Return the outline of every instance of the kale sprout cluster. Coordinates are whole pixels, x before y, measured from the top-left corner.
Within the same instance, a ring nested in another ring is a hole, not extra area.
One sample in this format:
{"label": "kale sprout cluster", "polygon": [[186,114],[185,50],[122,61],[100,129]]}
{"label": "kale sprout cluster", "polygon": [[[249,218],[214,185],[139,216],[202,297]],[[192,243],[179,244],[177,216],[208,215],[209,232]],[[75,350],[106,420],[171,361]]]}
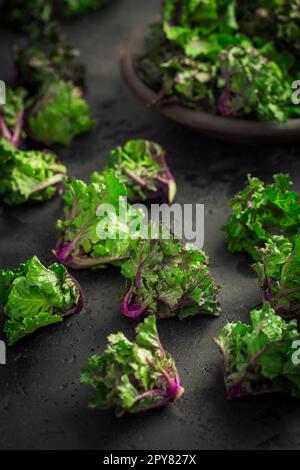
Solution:
{"label": "kale sprout cluster", "polygon": [[293,83],[300,78],[300,0],[256,0],[250,3],[246,0],[165,0],[163,8],[162,22],[151,25],[145,45],[145,50],[137,65],[139,76],[146,84],[158,93],[157,105],[176,103],[195,110],[202,110],[225,117],[242,117],[265,121],[285,122],[290,118],[300,117],[300,108],[292,103]]}

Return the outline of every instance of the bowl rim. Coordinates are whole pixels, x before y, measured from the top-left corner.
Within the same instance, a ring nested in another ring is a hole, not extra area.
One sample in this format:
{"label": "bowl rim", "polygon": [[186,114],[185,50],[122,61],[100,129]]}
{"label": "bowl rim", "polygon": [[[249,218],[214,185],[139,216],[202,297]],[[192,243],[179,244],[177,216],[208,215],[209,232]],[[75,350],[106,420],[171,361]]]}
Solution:
{"label": "bowl rim", "polygon": [[[243,135],[249,138],[253,137],[265,139],[266,138],[300,138],[300,118],[290,119],[285,123],[259,121],[240,118],[235,118],[218,116],[202,111],[193,110],[177,104],[166,104],[159,107],[159,112],[164,116],[185,126],[201,131],[214,132],[229,135]],[[145,39],[147,35],[149,26],[161,19],[157,17],[138,26],[128,37],[120,51],[120,65],[123,78],[133,93],[145,104],[149,106],[157,99],[158,94],[146,85],[140,78],[136,69],[136,63],[141,54]]]}

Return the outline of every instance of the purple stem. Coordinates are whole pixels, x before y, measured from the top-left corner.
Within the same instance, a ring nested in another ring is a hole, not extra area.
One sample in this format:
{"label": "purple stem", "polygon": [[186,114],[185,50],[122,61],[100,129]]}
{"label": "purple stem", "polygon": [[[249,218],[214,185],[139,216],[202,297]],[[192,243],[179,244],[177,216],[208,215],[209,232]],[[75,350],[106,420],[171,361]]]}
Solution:
{"label": "purple stem", "polygon": [[227,397],[230,401],[237,398],[241,398],[250,395],[260,395],[266,393],[270,393],[279,392],[280,388],[279,387],[272,384],[268,384],[266,380],[265,382],[260,384],[260,387],[255,388],[254,386],[249,392],[243,389],[240,384],[236,384],[231,387],[231,388],[227,390]]}
{"label": "purple stem", "polygon": [[269,345],[266,347],[255,356],[253,357],[247,366],[244,372],[238,381],[231,388],[227,388],[227,395],[229,400],[236,398],[240,396],[247,395],[247,393],[243,391],[243,382],[246,377],[248,372],[256,366],[259,359],[269,348]]}
{"label": "purple stem", "polygon": [[0,130],[4,138],[10,142],[11,142],[12,138],[12,136],[2,116],[0,116]]}
{"label": "purple stem", "polygon": [[163,374],[167,379],[168,385],[166,390],[154,389],[143,393],[136,398],[134,402],[138,402],[144,399],[150,398],[161,397],[161,401],[156,402],[147,406],[147,410],[154,409],[164,406],[171,402],[173,402],[181,397],[184,392],[184,388],[180,384],[178,377],[177,370],[176,373],[176,379],[170,378],[166,372],[167,378],[164,371],[163,369],[162,372]]}
{"label": "purple stem", "polygon": [[98,266],[103,265],[110,264],[127,259],[128,255],[123,254],[125,255],[106,257],[98,257],[92,258],[94,257],[88,257],[72,256],[71,258],[74,269],[84,269]]}
{"label": "purple stem", "polygon": [[79,240],[83,232],[84,231],[80,230],[74,239],[66,245],[63,244],[63,242],[58,242],[55,250],[55,254],[59,261],[63,263],[63,264],[67,264],[71,254],[76,244]]}
{"label": "purple stem", "polygon": [[170,170],[166,161],[166,158],[164,154],[162,154],[159,156],[159,160],[162,167],[163,168],[168,180],[168,181],[173,180],[174,180],[174,178]]}
{"label": "purple stem", "polygon": [[219,100],[218,107],[219,112],[221,116],[223,116],[227,117],[232,115],[232,111],[230,110],[226,104],[230,98],[230,88],[229,83],[226,83],[226,84]]}
{"label": "purple stem", "polygon": [[131,288],[127,293],[121,303],[120,308],[120,312],[131,319],[136,321],[140,320],[143,315],[147,309],[149,305],[145,302],[141,305],[132,302],[133,292],[133,288]]}
{"label": "purple stem", "polygon": [[156,180],[162,183],[163,184],[167,184],[169,183],[169,179],[168,181],[167,179],[162,177],[163,176],[158,175],[156,178]]}
{"label": "purple stem", "polygon": [[[170,192],[170,186],[175,183],[175,179],[171,173],[166,161],[165,155],[161,155],[157,157],[157,161],[161,166],[165,177],[158,175],[155,179],[161,184],[158,184],[158,189],[161,189],[163,201],[169,204],[174,199],[175,193],[174,196],[171,190]],[[125,169],[125,173],[137,184],[143,188],[147,188],[148,184],[147,180],[140,177],[126,168]],[[147,194],[147,199],[158,199],[158,194],[153,192],[154,191],[149,191],[148,196]],[[174,193],[177,190],[172,188]]]}
{"label": "purple stem", "polygon": [[35,194],[34,193],[43,191],[49,187],[58,185],[62,180],[64,176],[64,174],[60,173],[62,174],[57,174],[41,183],[36,186],[31,192],[31,194]]}
{"label": "purple stem", "polygon": [[292,289],[284,289],[273,296],[273,299],[280,299],[281,297],[285,297],[291,294],[299,292],[299,287],[296,287]]}
{"label": "purple stem", "polygon": [[120,312],[126,316],[136,321],[140,320],[143,315],[148,307],[148,303],[144,302],[142,305],[132,302],[132,298],[134,297],[134,290],[140,288],[141,282],[143,263],[143,261],[140,261],[138,266],[136,275],[135,277],[133,286],[129,289],[121,303],[120,308]]}
{"label": "purple stem", "polygon": [[15,128],[13,133],[11,133],[2,116],[0,116],[0,131],[5,139],[9,141],[15,148],[18,148],[20,144],[20,138],[23,122],[24,113],[22,110],[17,117],[16,122]]}
{"label": "purple stem", "polygon": [[165,369],[161,369],[161,371],[166,379],[168,383],[168,388],[169,394],[173,397],[174,401],[177,398],[178,394],[182,395],[183,391],[182,387],[180,385],[180,381],[178,372],[176,366],[175,368],[175,374],[176,378],[175,379],[171,378],[167,371]]}
{"label": "purple stem", "polygon": [[176,186],[175,180],[170,170],[166,161],[165,154],[164,156],[163,154],[159,156],[159,162],[165,174],[166,178],[163,177],[159,175],[156,179],[161,183],[160,186],[161,190],[162,190],[165,202],[170,203],[172,203],[175,197],[177,189]]}
{"label": "purple stem", "polygon": [[288,321],[294,318],[295,316],[295,311],[296,313],[299,309],[300,311],[300,304],[295,304],[297,305],[294,305],[288,310],[282,307],[279,307],[275,308],[276,314],[280,316],[285,320]]}
{"label": "purple stem", "polygon": [[275,302],[279,300],[283,297],[286,297],[291,294],[298,292],[299,290],[298,288],[290,289],[285,289],[281,291],[280,290],[277,294],[273,294],[272,289],[272,282],[269,278],[263,287],[263,302],[269,302],[276,312],[276,314],[280,316],[286,320],[292,319],[294,317],[293,313],[300,309],[300,304],[293,305],[288,309],[281,307],[276,307]]}
{"label": "purple stem", "polygon": [[183,13],[183,10],[184,6],[182,1],[178,2],[177,3],[175,6],[173,17],[170,21],[170,25],[173,26],[175,26],[180,25],[182,13]]}
{"label": "purple stem", "polygon": [[[243,382],[248,372],[256,366],[258,361],[262,354],[263,354],[269,349],[269,344],[255,356],[253,357],[245,369],[244,373],[241,376],[230,388],[226,382],[226,374],[225,377],[225,382],[227,393],[227,398],[230,400],[243,396],[248,395],[248,392],[244,391],[243,386]],[[228,367],[228,360],[226,354],[221,342],[215,337],[214,341],[220,349],[223,355],[224,361],[224,365],[225,375]],[[262,392],[256,391],[257,394]],[[256,392],[250,392],[254,394]]]}
{"label": "purple stem", "polygon": [[17,148],[19,147],[20,143],[20,137],[23,124],[24,111],[23,113],[23,111],[19,113],[16,120],[16,124],[13,135],[12,136],[11,143]]}
{"label": "purple stem", "polygon": [[83,309],[84,305],[84,295],[81,287],[79,283],[73,276],[68,273],[67,275],[72,281],[75,285],[79,293],[79,298],[77,304],[72,308],[64,312],[63,316],[68,316],[72,314],[78,313]]}
{"label": "purple stem", "polygon": [[140,186],[145,187],[147,187],[147,183],[148,184],[146,180],[140,177],[132,172],[126,168],[125,169],[125,173],[136,183]]}
{"label": "purple stem", "polygon": [[[75,246],[72,245],[73,241],[64,247],[63,242],[58,242],[56,248],[53,252],[59,261],[63,264],[74,269],[85,269],[95,267],[102,265],[114,263],[128,258],[128,255],[124,255],[115,257],[100,257],[96,258],[85,256],[69,256]],[[70,250],[70,245],[72,246]]]}

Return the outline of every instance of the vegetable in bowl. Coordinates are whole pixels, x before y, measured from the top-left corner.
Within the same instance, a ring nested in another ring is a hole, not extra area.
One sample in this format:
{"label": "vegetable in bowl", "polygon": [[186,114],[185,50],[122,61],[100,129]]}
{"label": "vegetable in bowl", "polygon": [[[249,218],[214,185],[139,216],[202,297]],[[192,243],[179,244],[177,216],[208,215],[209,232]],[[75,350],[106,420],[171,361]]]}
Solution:
{"label": "vegetable in bowl", "polygon": [[291,100],[291,83],[284,79],[283,73],[278,65],[274,61],[270,60],[255,48],[232,47],[231,49],[223,51],[219,54],[220,66],[220,80],[223,90],[220,96],[217,104],[219,113],[223,116],[239,117],[245,114],[250,115],[257,115],[258,120],[271,121],[286,122],[292,111],[292,104],[288,105]]}
{"label": "vegetable in bowl", "polygon": [[250,3],[246,0],[239,0],[237,4],[237,16],[243,30],[251,37],[258,35],[267,39],[272,38],[277,45],[283,49],[285,48],[294,54],[299,57],[300,53],[300,38],[299,34],[300,14],[300,0],[254,0]]}
{"label": "vegetable in bowl", "polygon": [[[260,34],[260,29],[255,27],[258,8],[254,9],[242,0],[197,0],[192,2],[184,0],[165,0],[164,5],[162,22],[152,25],[145,44],[144,53],[139,57],[136,69],[142,81],[157,93],[156,106],[175,103],[189,109],[207,112],[217,116],[241,118],[260,121],[284,123],[289,119],[300,117],[300,108],[292,102],[293,82],[300,78],[300,58],[297,45],[300,35],[300,4],[297,0],[291,9],[287,0],[278,3],[284,6],[276,16],[276,34],[272,29],[264,28],[264,34]],[[253,24],[253,31],[248,31],[244,24]],[[243,21],[242,10],[247,13],[247,21]],[[256,1],[255,4],[273,2]]]}

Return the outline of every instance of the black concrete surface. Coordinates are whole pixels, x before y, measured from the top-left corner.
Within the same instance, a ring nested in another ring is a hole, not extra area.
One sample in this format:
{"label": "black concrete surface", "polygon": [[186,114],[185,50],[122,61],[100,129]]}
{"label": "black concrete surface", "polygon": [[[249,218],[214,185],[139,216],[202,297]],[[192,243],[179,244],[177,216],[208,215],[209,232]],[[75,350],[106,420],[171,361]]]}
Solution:
{"label": "black concrete surface", "polygon": [[[273,172],[289,172],[294,180],[296,189],[300,190],[300,145],[254,148],[225,144],[196,135],[163,119],[137,102],[123,84],[118,69],[118,52],[124,38],[137,24],[150,18],[159,11],[160,0],[116,0],[106,9],[64,25],[68,40],[82,50],[82,59],[88,67],[88,97],[98,119],[98,125],[91,133],[77,139],[70,148],[56,148],[72,175],[86,179],[92,171],[100,168],[105,164],[109,150],[130,138],[141,137],[156,140],[167,149],[169,162],[178,182],[178,203],[205,203],[205,250],[211,258],[212,271],[216,279],[223,287],[221,299],[223,313],[219,319],[193,318],[182,322],[171,320],[159,323],[159,332],[166,347],[175,356],[186,392],[180,401],[167,408],[144,414],[117,419],[112,412],[92,411],[87,408],[91,390],[79,383],[80,372],[90,354],[104,350],[107,334],[121,330],[131,336],[134,324],[119,315],[116,295],[123,284],[116,268],[98,272],[83,271],[75,273],[85,292],[86,306],[82,313],[66,320],[63,325],[53,326],[29,337],[8,351],[7,366],[0,366],[0,449],[277,449],[300,448],[300,409],[298,401],[281,395],[255,397],[227,403],[223,383],[221,357],[212,340],[227,321],[248,320],[248,313],[260,300],[258,286],[246,257],[228,253],[220,228],[230,212],[226,202],[243,184],[248,171],[270,182]],[[12,268],[36,254],[46,263],[54,262],[51,251],[55,243],[55,222],[61,212],[61,201],[57,198],[48,203],[12,209],[0,207],[0,263],[2,267]],[[10,48],[19,37],[7,31],[0,31],[0,78],[8,80],[12,73]],[[3,314],[0,325],[2,332]],[[0,338],[5,339],[1,331]]]}

